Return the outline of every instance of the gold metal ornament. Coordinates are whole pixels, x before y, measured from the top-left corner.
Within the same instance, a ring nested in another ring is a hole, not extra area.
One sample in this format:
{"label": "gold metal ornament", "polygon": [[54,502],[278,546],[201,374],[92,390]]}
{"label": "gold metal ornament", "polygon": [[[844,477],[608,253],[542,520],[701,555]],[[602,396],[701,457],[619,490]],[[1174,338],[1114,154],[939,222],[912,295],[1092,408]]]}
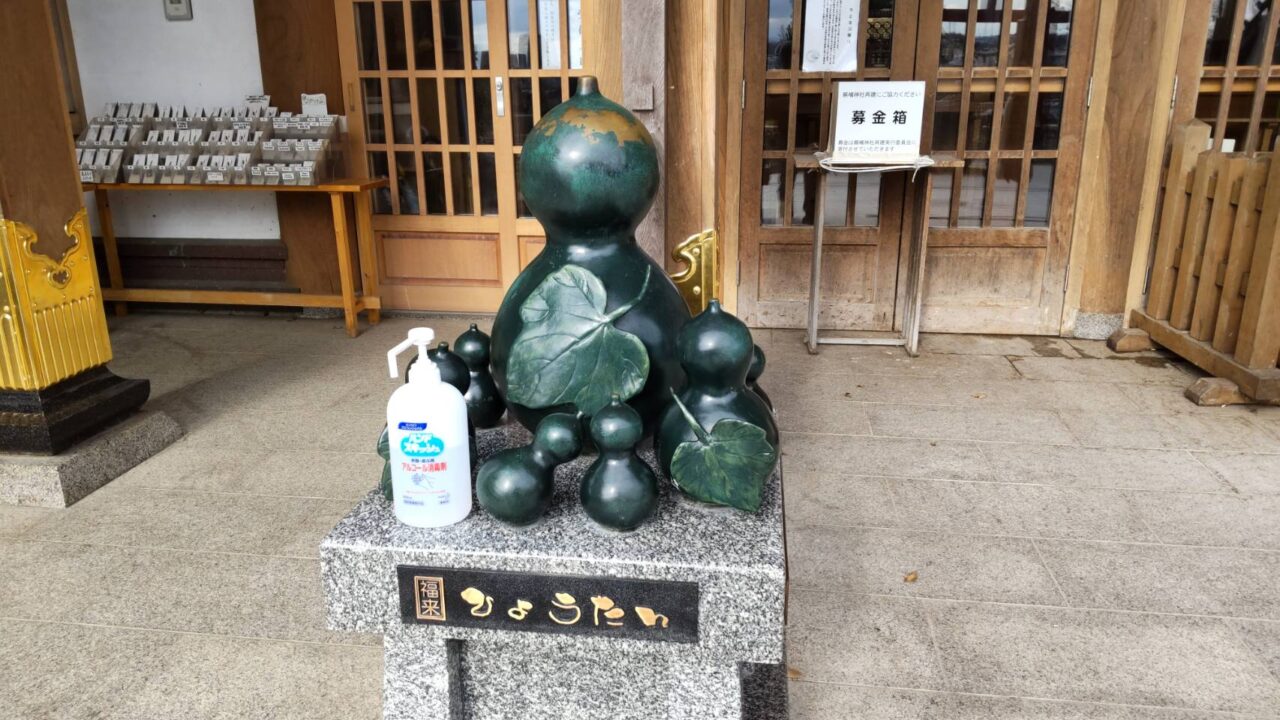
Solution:
{"label": "gold metal ornament", "polygon": [[673,249],[672,258],[679,262],[685,263],[686,267],[671,276],[692,314],[696,315],[705,310],[710,300],[718,298],[720,294],[718,250],[716,230],[711,229],[692,235]]}
{"label": "gold metal ornament", "polygon": [[65,225],[64,232],[74,243],[57,260],[32,251],[38,239],[36,232],[24,223],[0,218],[0,390],[40,390],[94,367],[106,364],[112,356],[89,230],[86,210],[81,207]]}

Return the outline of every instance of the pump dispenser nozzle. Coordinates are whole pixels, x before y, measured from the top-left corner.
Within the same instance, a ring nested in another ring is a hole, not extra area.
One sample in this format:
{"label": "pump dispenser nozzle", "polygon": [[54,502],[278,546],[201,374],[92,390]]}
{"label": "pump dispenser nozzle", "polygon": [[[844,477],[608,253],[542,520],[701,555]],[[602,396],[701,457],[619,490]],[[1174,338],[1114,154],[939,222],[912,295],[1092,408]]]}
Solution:
{"label": "pump dispenser nozzle", "polygon": [[435,340],[434,332],[431,328],[421,327],[409,329],[406,339],[388,351],[387,355],[389,372],[392,379],[399,378],[397,356],[411,346],[417,346],[419,359],[423,362],[414,366],[424,364],[434,366],[427,357],[427,347]]}

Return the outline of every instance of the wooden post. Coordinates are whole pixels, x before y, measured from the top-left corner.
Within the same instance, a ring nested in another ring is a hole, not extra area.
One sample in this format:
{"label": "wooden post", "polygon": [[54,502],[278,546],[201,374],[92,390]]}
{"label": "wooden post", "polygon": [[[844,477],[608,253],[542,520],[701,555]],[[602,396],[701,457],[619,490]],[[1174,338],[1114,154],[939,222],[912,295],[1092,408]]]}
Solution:
{"label": "wooden post", "polygon": [[[372,224],[371,191],[366,190],[353,193],[357,221],[356,227],[359,262],[361,270],[361,294],[365,297],[379,297],[379,265],[377,255],[377,245]],[[367,313],[370,324],[378,324],[380,320],[380,309],[369,309]]]}
{"label": "wooden post", "polygon": [[341,192],[330,192],[330,196],[337,249],[346,332],[351,337],[356,337],[358,332],[357,323],[357,313],[354,286],[354,276],[351,257],[344,198]]}
{"label": "wooden post", "polygon": [[1216,199],[1229,194],[1229,187],[1224,194],[1222,186],[1226,157],[1221,153],[1202,153],[1197,162],[1182,240],[1178,255],[1176,279],[1173,283],[1173,295],[1168,317],[1175,328],[1186,330],[1189,326],[1197,287],[1201,260],[1212,215],[1218,207]]}
{"label": "wooden post", "polygon": [[[1234,193],[1245,172],[1248,162],[1247,156],[1241,153],[1221,156],[1218,178],[1216,182],[1213,206],[1197,268],[1198,275],[1192,309],[1190,330],[1192,337],[1201,340],[1211,340],[1216,323],[1216,316],[1220,298],[1219,270],[1223,264],[1234,241],[1233,232],[1236,226],[1237,206],[1233,199]],[[1242,182],[1239,189],[1244,190]]]}
{"label": "wooden post", "polygon": [[[1165,189],[1159,232],[1152,261],[1150,288],[1146,308],[1148,313],[1158,319],[1168,318],[1173,296],[1175,279],[1174,264],[1182,243],[1184,227],[1191,223],[1187,213],[1187,195],[1185,191],[1187,177],[1195,169],[1198,156],[1205,150],[1209,140],[1209,126],[1202,122],[1194,121],[1175,130]],[[1207,176],[1202,181],[1207,183]]]}
{"label": "wooden post", "polygon": [[[1274,215],[1267,219],[1261,218],[1258,211],[1259,195],[1265,192],[1266,187],[1280,185],[1280,177],[1271,177],[1272,165],[1269,157],[1255,157],[1250,162],[1250,167],[1240,194],[1235,227],[1232,234],[1231,249],[1224,274],[1213,339],[1213,347],[1220,352],[1232,354],[1235,349],[1240,327],[1240,319],[1244,304],[1244,282],[1252,261],[1257,234],[1260,224],[1275,228],[1277,219]],[[1280,204],[1271,203],[1272,212],[1280,212]],[[1274,170],[1280,173],[1280,165]]]}
{"label": "wooden post", "polygon": [[[113,225],[113,218],[109,202],[108,191],[99,188],[94,190],[94,194],[103,241],[105,258],[107,263],[110,286],[113,290],[121,290],[124,286],[117,241]],[[117,302],[113,304],[116,316],[123,316],[127,314],[127,303]]]}
{"label": "wooden post", "polygon": [[[1276,224],[1277,206],[1280,202],[1280,185],[1269,185],[1264,203],[1263,215],[1256,240],[1235,354],[1237,360],[1248,368],[1275,369],[1280,353],[1280,238],[1280,224]],[[1273,169],[1280,164],[1273,162]]]}

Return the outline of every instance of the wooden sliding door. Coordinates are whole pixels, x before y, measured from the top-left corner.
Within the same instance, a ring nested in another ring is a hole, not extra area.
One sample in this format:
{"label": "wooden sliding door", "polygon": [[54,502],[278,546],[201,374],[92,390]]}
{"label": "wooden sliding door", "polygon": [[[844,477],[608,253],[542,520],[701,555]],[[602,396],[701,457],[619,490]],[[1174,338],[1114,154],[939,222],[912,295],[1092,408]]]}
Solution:
{"label": "wooden sliding door", "polygon": [[[799,70],[805,0],[747,0],[745,26],[740,243],[740,310],[750,323],[773,327],[803,327],[807,300],[817,174],[794,168],[794,154],[826,148],[832,84],[840,80],[924,80],[928,87],[922,148],[937,158],[962,161],[960,168],[934,171],[922,326],[929,331],[1057,334],[1060,324],[1099,0],[861,0],[860,63],[856,73],[806,73]],[[890,331],[901,318],[900,251],[910,231],[912,197],[904,173],[829,176],[825,207],[823,290],[818,322],[823,329]]]}
{"label": "wooden sliding door", "polygon": [[[800,55],[804,0],[747,0],[742,108],[739,311],[747,323],[770,327],[803,327],[805,323],[813,225],[818,189],[818,171],[795,168],[794,154],[826,149],[833,85],[840,80],[911,80],[913,71],[917,6],[914,0],[862,0],[859,44],[861,57],[856,73],[802,72]],[[824,206],[823,301],[819,319],[822,328],[888,330],[893,326],[900,244],[904,228],[904,174],[829,175]]]}
{"label": "wooden sliding door", "polygon": [[1084,130],[1098,0],[927,0],[921,12],[917,74],[937,91],[931,96],[932,126],[925,129],[934,156],[963,160],[961,168],[934,171],[922,326],[925,331],[1055,334],[1059,331]]}
{"label": "wooden sliding door", "polygon": [[572,94],[581,75],[600,75],[603,91],[614,98],[620,94],[620,48],[616,41],[620,22],[619,0],[336,0],[353,173],[390,178],[390,186],[374,198],[373,225],[379,247],[383,303],[388,308],[452,311],[494,311],[517,273],[542,248],[544,234],[521,200],[515,171],[522,142],[540,117]]}

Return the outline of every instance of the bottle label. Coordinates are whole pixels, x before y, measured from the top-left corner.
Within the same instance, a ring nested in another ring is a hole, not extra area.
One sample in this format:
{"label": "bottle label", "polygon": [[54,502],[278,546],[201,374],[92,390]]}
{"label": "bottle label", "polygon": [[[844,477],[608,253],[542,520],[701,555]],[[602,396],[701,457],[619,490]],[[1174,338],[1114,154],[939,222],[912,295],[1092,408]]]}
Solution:
{"label": "bottle label", "polygon": [[[406,457],[412,459],[428,459],[437,457],[445,451],[445,444],[443,440],[426,431],[413,431],[405,434],[400,443],[401,450]],[[401,423],[402,428],[407,423]]]}
{"label": "bottle label", "polygon": [[465,424],[453,429],[454,423],[441,424],[434,422],[396,420],[391,423],[390,436],[392,478],[397,508],[426,512],[428,517],[437,512],[453,512],[453,507],[460,504],[469,506],[470,480],[468,446]]}

